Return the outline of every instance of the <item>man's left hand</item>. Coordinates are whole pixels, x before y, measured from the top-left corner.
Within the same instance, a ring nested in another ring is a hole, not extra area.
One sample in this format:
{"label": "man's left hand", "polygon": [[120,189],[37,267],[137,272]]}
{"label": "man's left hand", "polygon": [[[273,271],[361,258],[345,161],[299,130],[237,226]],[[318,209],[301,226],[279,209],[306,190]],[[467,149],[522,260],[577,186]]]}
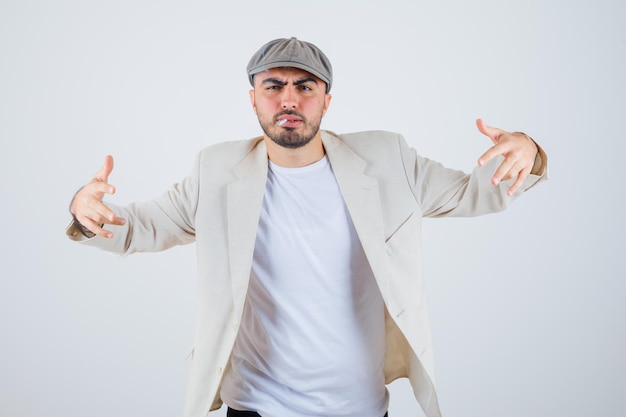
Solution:
{"label": "man's left hand", "polygon": [[483,154],[478,160],[478,164],[482,166],[492,159],[500,155],[505,158],[494,174],[491,181],[494,185],[498,185],[501,181],[516,178],[512,186],[507,190],[507,194],[511,196],[515,194],[532,171],[538,151],[538,148],[534,141],[526,134],[518,132],[512,133],[493,127],[486,125],[482,119],[477,119],[476,124],[480,132],[491,139],[494,145]]}

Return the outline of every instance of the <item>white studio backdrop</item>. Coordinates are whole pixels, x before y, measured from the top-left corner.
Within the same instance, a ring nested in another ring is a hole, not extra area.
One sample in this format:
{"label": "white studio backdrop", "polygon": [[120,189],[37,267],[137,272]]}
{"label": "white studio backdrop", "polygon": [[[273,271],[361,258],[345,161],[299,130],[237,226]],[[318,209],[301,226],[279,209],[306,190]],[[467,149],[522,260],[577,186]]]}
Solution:
{"label": "white studio backdrop", "polygon": [[[195,318],[195,254],[193,245],[159,253],[119,258],[69,242],[63,232],[69,218],[67,207],[74,192],[96,172],[106,154],[114,154],[116,165],[110,180],[119,190],[110,200],[119,203],[151,199],[188,174],[196,151],[215,142],[255,137],[261,132],[248,101],[245,67],[252,53],[270,38],[295,36],[313,42],[326,52],[335,66],[334,99],[322,127],[338,132],[378,129],[400,131],[421,154],[466,171],[491,143],[473,127],[477,116],[503,129],[527,131],[550,155],[551,180],[532,190],[504,213],[478,218],[425,221],[425,273],[431,310],[440,403],[447,417],[626,417],[626,297],[624,173],[626,98],[626,6],[623,1],[495,1],[347,1],[287,2],[1,0],[0,7],[0,188],[2,229],[0,275],[0,417],[112,416],[178,416],[182,410]],[[390,417],[422,416],[405,379],[391,383]]]}

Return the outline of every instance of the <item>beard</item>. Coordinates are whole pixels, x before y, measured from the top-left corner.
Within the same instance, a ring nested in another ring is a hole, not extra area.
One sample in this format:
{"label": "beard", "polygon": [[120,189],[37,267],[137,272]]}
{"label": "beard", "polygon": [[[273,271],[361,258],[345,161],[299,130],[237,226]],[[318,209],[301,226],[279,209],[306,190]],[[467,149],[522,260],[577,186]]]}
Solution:
{"label": "beard", "polygon": [[[271,121],[264,121],[259,116],[259,122],[264,132],[272,141],[280,146],[287,148],[294,149],[300,148],[308,144],[318,133],[321,122],[321,116],[311,123],[301,114],[292,110],[288,110],[277,114]],[[300,128],[293,128],[276,126],[276,120],[283,115],[293,115],[297,116],[302,120],[302,124]],[[304,129],[300,132],[297,132],[297,129]]]}

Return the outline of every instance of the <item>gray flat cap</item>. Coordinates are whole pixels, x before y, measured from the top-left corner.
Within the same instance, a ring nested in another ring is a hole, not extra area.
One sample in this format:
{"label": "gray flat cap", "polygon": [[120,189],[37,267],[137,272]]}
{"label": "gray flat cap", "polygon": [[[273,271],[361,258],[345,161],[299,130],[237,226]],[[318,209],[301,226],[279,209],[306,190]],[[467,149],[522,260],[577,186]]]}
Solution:
{"label": "gray flat cap", "polygon": [[323,80],[326,84],[326,92],[329,93],[332,83],[332,67],[330,61],[322,51],[313,44],[291,37],[290,39],[282,38],[271,41],[264,45],[253,55],[248,64],[247,71],[250,82],[253,86],[253,79],[255,74],[272,68],[285,67],[293,67],[301,69],[310,73]]}

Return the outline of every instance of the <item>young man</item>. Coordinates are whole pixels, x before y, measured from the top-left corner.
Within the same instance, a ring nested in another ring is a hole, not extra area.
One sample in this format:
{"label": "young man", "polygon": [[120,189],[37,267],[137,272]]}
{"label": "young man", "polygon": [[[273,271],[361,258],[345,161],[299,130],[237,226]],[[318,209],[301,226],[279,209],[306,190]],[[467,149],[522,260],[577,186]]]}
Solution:
{"label": "young man", "polygon": [[441,416],[433,383],[432,345],[422,285],[420,234],[422,217],[473,216],[502,210],[518,195],[546,177],[546,156],[527,135],[489,127],[479,120],[478,129],[495,143],[479,159],[479,166],[470,174],[455,171],[420,156],[397,133],[371,132],[341,135],[318,129],[331,101],[332,69],[328,58],[314,45],[293,38],[274,40],[263,46],[252,58],[247,68],[251,84],[250,99],[264,133],[263,137],[214,145],[199,153],[192,174],[162,196],[150,202],[121,207],[103,203],[103,196],[116,190],[107,182],[114,165],[110,155],[92,181],[78,192],[69,207],[74,218],[67,231],[70,238],[120,254],[161,250],[195,241],[198,246],[199,298],[197,331],[185,416],[201,417],[227,403],[229,416],[324,416],[381,417],[387,414],[388,393],[384,385],[399,377],[409,377],[417,399],[428,417]]}

